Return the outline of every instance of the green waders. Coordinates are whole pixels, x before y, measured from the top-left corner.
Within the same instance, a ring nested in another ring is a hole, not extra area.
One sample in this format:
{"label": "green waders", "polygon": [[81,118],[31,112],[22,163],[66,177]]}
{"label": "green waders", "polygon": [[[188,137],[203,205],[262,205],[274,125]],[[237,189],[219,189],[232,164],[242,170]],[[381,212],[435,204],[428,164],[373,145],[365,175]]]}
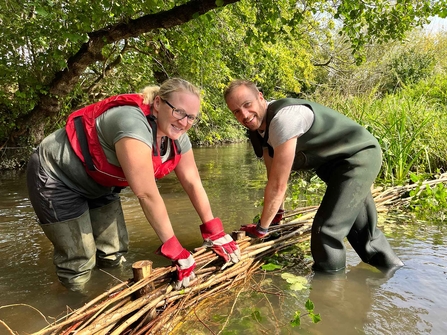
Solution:
{"label": "green waders", "polygon": [[123,254],[127,252],[129,242],[127,229],[125,223],[120,200],[118,199],[104,206],[90,210],[90,216],[94,239],[96,243],[96,249],[97,265],[100,267],[113,267],[118,266],[125,261]]}
{"label": "green waders", "polygon": [[380,169],[381,161],[381,151],[376,148],[370,148],[357,153],[349,158],[337,160],[318,169],[317,174],[327,183],[327,189],[320,206],[315,216],[312,228],[311,243],[311,249],[314,260],[314,270],[337,271],[346,267],[346,253],[344,242],[346,237],[361,259],[365,262],[382,269],[387,270],[403,264],[394,252],[383,234],[377,227],[377,210],[371,192],[371,187]]}
{"label": "green waders", "polygon": [[81,290],[86,282],[90,279],[91,271],[95,267],[96,248],[90,222],[90,216],[88,211],[77,218],[60,222],[40,225],[48,238],[52,243],[54,247],[53,262],[56,267],[56,272],[61,283],[65,286],[73,290]]}
{"label": "green waders", "polygon": [[92,269],[95,267],[97,260],[100,267],[111,267],[120,265],[125,260],[122,254],[128,251],[128,235],[120,202],[119,199],[104,206],[87,211],[77,218],[60,222],[47,224],[40,224],[42,228],[54,247],[54,251],[53,262],[56,267],[56,272],[61,283],[65,286],[73,290],[81,290],[86,282],[90,279]]}

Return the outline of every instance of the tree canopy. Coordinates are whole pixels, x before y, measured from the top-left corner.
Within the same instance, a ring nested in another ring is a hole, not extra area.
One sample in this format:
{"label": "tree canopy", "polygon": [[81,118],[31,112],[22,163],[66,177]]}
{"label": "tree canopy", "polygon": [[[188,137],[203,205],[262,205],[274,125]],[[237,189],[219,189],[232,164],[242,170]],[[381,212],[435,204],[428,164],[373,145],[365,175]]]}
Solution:
{"label": "tree canopy", "polygon": [[221,93],[224,86],[233,78],[244,77],[258,82],[268,95],[296,94],[311,89],[321,66],[325,66],[333,60],[334,36],[338,34],[348,41],[356,62],[361,62],[364,47],[373,42],[386,42],[392,39],[402,39],[406,32],[427,22],[430,16],[447,17],[447,1],[409,0],[347,0],[335,1],[203,0],[178,1],[174,0],[125,1],[105,0],[90,1],[82,0],[9,0],[0,3],[0,77],[0,147],[7,145],[35,145],[50,131],[63,125],[67,114],[71,111],[108,95],[139,91],[148,84],[159,84],[168,77],[181,76],[202,87],[204,92],[203,122],[192,135],[200,142],[213,142],[222,140],[222,132],[227,138],[236,137],[237,127],[221,112],[224,108]]}

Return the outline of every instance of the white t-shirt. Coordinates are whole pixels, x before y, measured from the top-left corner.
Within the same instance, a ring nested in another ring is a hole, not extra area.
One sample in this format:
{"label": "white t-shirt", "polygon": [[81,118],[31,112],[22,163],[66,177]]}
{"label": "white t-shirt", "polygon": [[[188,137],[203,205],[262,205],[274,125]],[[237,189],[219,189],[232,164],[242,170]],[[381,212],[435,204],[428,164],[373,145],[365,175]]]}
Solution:
{"label": "white t-shirt", "polygon": [[295,137],[300,137],[310,129],[314,121],[315,116],[312,110],[306,106],[302,105],[293,105],[281,108],[272,120],[269,127],[269,135],[268,144],[275,148],[278,146]]}

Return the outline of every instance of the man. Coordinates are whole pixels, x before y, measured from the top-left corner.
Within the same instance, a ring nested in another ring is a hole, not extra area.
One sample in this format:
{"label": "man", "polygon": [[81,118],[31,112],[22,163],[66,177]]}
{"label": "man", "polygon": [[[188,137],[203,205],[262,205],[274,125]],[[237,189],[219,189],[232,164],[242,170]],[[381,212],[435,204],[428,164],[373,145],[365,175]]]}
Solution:
{"label": "man", "polygon": [[311,250],[314,261],[314,269],[328,272],[342,270],[346,265],[346,251],[344,245],[345,236],[363,261],[379,268],[388,269],[404,265],[391,248],[383,233],[377,227],[377,214],[375,205],[370,189],[381,167],[381,151],[379,143],[367,130],[352,120],[333,110],[313,102],[299,99],[281,99],[268,103],[254,83],[246,80],[235,80],[229,84],[224,93],[224,98],[228,107],[240,123],[249,129],[251,142],[258,157],[263,157],[267,170],[268,181],[264,193],[264,205],[260,221],[242,228],[252,237],[263,238],[268,232],[269,225],[278,220],[291,171],[311,169],[326,183],[327,189],[313,222],[311,240]]}

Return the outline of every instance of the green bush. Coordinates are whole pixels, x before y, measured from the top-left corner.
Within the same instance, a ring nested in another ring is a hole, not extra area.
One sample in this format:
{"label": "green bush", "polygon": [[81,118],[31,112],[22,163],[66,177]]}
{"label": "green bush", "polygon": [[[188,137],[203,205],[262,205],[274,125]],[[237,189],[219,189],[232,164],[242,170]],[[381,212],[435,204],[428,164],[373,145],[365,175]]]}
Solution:
{"label": "green bush", "polygon": [[386,68],[385,79],[382,88],[384,93],[393,93],[411,84],[416,83],[428,77],[433,70],[435,63],[435,59],[430,52],[421,51],[415,47],[412,47],[401,52],[391,59]]}
{"label": "green bush", "polygon": [[408,86],[405,90],[407,95],[414,98],[418,98],[423,97],[432,104],[439,104],[447,107],[447,76],[444,74],[438,74],[429,77],[415,84]]}

